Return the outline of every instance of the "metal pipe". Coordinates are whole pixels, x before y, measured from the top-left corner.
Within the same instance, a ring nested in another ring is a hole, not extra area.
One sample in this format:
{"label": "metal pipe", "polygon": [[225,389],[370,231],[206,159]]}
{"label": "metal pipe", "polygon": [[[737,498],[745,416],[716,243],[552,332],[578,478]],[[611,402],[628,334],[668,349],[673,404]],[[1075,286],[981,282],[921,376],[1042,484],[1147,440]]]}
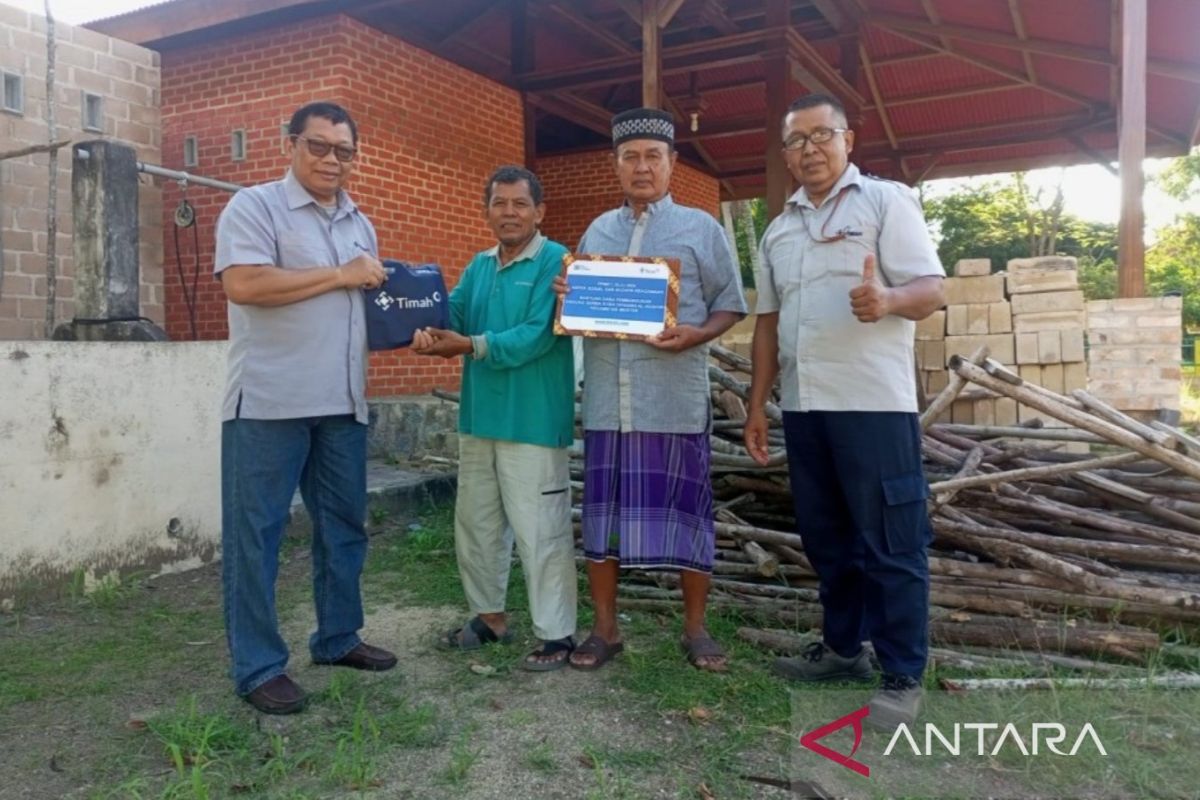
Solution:
{"label": "metal pipe", "polygon": [[[138,161],[136,165],[138,171],[155,176],[205,187],[213,188],[233,193],[245,188],[240,185],[194,175],[188,173],[169,169],[156,165]],[[77,149],[76,156],[85,160],[91,157],[87,150]]]}

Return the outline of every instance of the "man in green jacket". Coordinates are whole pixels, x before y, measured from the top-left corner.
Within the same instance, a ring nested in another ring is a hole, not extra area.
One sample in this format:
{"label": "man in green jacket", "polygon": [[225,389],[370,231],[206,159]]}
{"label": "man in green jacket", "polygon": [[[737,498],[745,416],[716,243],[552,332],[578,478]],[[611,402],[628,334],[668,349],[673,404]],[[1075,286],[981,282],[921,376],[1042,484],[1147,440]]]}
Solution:
{"label": "man in green jacket", "polygon": [[465,355],[459,418],[460,457],[455,522],[456,553],[465,593],[473,616],[462,627],[446,633],[441,643],[451,649],[467,650],[512,639],[506,621],[505,602],[514,535],[526,579],[534,633],[543,643],[521,663],[526,670],[548,671],[564,667],[575,646],[577,588],[571,520],[568,451],[574,430],[574,369],[571,339],[553,335],[552,324],[556,298],[550,286],[561,270],[566,247],[549,240],[537,230],[545,212],[540,181],[530,170],[506,165],[494,171],[485,188],[485,216],[499,244],[474,256],[449,298],[452,330],[426,329],[416,334],[412,347],[416,353],[452,358]]}

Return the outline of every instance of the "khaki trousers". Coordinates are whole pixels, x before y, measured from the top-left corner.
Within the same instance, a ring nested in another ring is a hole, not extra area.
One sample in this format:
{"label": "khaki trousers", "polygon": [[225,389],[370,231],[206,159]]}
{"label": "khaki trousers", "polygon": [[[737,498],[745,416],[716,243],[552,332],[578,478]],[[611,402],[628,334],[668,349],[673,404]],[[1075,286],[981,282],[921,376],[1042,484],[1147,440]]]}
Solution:
{"label": "khaki trousers", "polygon": [[472,614],[504,612],[514,538],[524,572],[534,633],[540,639],[551,640],[573,635],[576,627],[577,584],[571,519],[568,450],[459,434],[460,455],[455,520],[455,538],[457,559],[466,597]]}

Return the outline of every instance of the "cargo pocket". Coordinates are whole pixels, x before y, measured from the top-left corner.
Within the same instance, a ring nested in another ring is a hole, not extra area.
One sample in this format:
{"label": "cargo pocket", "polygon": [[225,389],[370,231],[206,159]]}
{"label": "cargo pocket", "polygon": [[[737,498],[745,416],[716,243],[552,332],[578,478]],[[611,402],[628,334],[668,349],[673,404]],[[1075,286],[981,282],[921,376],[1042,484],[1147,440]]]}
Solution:
{"label": "cargo pocket", "polygon": [[540,488],[540,501],[538,528],[544,541],[558,543],[564,541],[573,543],[573,528],[571,520],[571,492],[569,484],[559,480],[543,483]]}
{"label": "cargo pocket", "polygon": [[929,488],[922,472],[911,472],[881,480],[885,503],[883,511],[885,537],[888,552],[894,555],[916,551],[926,546],[932,537],[925,502],[929,495]]}

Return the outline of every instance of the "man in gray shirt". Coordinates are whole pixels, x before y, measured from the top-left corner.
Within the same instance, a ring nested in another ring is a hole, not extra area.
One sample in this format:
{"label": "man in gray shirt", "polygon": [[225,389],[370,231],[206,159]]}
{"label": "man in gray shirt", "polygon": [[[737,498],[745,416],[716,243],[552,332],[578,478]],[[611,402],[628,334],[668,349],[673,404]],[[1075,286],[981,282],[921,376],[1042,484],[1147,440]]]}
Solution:
{"label": "man in gray shirt", "polygon": [[[681,265],[677,324],[644,341],[590,338],[584,340],[585,375],[583,397],[585,472],[582,517],[584,547],[595,617],[592,633],[570,658],[572,667],[596,670],[623,649],[616,612],[616,591],[620,567],[679,571],[684,603],[682,646],[691,665],[706,671],[725,671],[726,655],[705,629],[705,607],[714,555],[709,431],[711,418],[707,343],[722,334],[746,313],[739,275],[727,236],[711,214],[674,203],[668,189],[675,158],[673,116],[657,109],[640,108],[613,117],[614,162],[626,203],[592,221],[578,248],[586,254],[677,258]],[[569,289],[560,277],[556,290],[563,294]]]}
{"label": "man in gray shirt", "polygon": [[298,486],[313,521],[312,556],[317,628],[308,642],[313,663],[383,671],[396,665],[395,655],[360,640],[363,614],[359,583],[367,548],[365,529],[367,409],[365,395],[367,352],[362,289],[378,287],[385,279],[373,227],[342,188],[353,172],[358,129],[345,109],[330,103],[312,103],[296,111],[289,125],[291,166],[285,178],[236,193],[218,220],[215,268],[229,301],[230,350],[222,429],[222,546],[225,625],[236,692],[262,713],[291,714],[304,707],[306,693],[287,676],[288,649],[278,631],[274,589],[280,545],[292,498]]}
{"label": "man in gray shirt", "polygon": [[922,470],[913,358],[914,323],[943,305],[942,269],[916,198],[907,186],[862,175],[848,159],[855,141],[843,108],[834,97],[810,95],[793,102],[783,122],[783,151],[788,167],[800,187],[763,235],[753,351],[753,378],[744,439],[750,455],[763,464],[768,459],[765,405],[776,377],[781,374],[781,402],[796,520],[806,553],[820,579],[820,596],[824,609],[823,638],[794,658],[779,659],[775,669],[795,681],[874,680],[864,639],[870,638],[884,673],[881,688],[871,700],[870,723],[886,727],[913,722],[918,711],[927,650],[929,573],[926,547],[932,535],[924,504],[929,491]]}

